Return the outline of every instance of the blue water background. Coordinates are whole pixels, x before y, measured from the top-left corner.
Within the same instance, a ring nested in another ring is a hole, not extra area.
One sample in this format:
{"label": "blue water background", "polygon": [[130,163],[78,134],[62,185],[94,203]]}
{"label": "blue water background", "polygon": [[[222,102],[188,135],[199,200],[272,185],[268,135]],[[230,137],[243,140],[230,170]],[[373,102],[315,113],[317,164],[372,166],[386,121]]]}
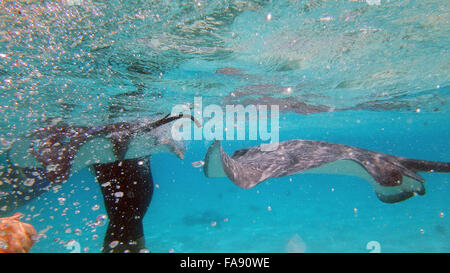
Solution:
{"label": "blue water background", "polygon": [[[144,223],[147,246],[152,252],[283,252],[289,251],[288,243],[299,245],[301,250],[307,252],[369,252],[366,246],[369,241],[378,241],[382,252],[450,252],[450,205],[448,201],[450,174],[424,173],[427,193],[396,204],[385,204],[378,200],[369,184],[360,178],[336,175],[297,175],[269,180],[250,190],[242,190],[224,178],[208,179],[204,176],[202,168],[194,168],[190,162],[202,160],[209,143],[205,141],[188,142],[186,157],[184,162],[169,154],[159,154],[152,156],[151,165],[156,188]],[[308,116],[282,114],[280,120],[280,140],[295,138],[321,140],[352,145],[396,155],[422,159],[448,161],[448,147],[449,131],[448,116],[436,113],[350,112],[326,113]],[[30,220],[38,231],[52,225],[46,237],[36,243],[33,252],[69,252],[66,243],[76,239],[84,252],[99,252],[106,226],[89,227],[98,215],[105,214],[101,193],[93,178],[86,169],[71,178],[57,194],[48,192],[33,203],[41,214]],[[223,141],[224,148],[228,153],[259,143],[254,141]],[[66,197],[65,205],[60,205],[58,199],[62,196]],[[73,232],[81,228],[81,234]],[[91,209],[98,204],[99,210]],[[42,206],[43,200],[48,205]]]}
{"label": "blue water background", "polygon": [[[382,1],[381,5],[369,5],[364,1],[177,1],[86,1],[89,5],[64,5],[63,1],[11,1],[1,10],[0,33],[0,103],[0,139],[6,144],[18,139],[31,130],[47,125],[54,117],[75,125],[97,125],[167,113],[177,103],[193,102],[193,96],[202,96],[204,103],[220,104],[234,92],[249,89],[257,100],[261,95],[303,101],[308,104],[360,109],[307,115],[282,112],[280,116],[280,140],[295,139],[324,140],[406,157],[449,162],[450,116],[449,104],[448,1],[434,0],[412,0]],[[201,168],[194,168],[191,163],[203,159],[211,141],[187,142],[187,152],[183,161],[170,154],[156,154],[151,160],[155,189],[152,202],[144,220],[145,236],[148,249],[154,252],[368,252],[367,242],[379,242],[381,252],[450,252],[450,174],[423,173],[427,193],[396,204],[386,204],[378,200],[370,185],[357,177],[333,175],[297,175],[269,180],[250,190],[240,189],[227,179],[206,179]],[[31,252],[71,252],[75,241],[83,252],[100,252],[106,225],[95,225],[98,217],[106,214],[99,186],[89,171],[84,169],[70,178],[57,192],[51,190],[18,210],[26,215],[24,219],[45,235],[36,242]],[[230,154],[238,149],[261,144],[257,141],[225,141],[222,146]],[[232,67],[242,71],[237,75],[225,75],[214,71],[224,67]],[[295,86],[292,94],[284,94],[286,86]],[[269,85],[277,86],[272,93],[263,89]],[[377,101],[380,107],[370,107]]]}

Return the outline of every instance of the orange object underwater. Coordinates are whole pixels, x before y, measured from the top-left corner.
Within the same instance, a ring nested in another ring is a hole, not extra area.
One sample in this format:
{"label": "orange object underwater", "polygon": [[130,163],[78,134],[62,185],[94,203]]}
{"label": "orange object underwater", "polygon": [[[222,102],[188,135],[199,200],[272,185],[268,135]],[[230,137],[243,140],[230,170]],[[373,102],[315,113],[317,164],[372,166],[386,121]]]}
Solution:
{"label": "orange object underwater", "polygon": [[34,243],[34,238],[37,233],[33,226],[27,223],[20,222],[20,218],[22,217],[22,213],[16,213],[12,216],[8,217],[0,218],[0,253],[25,253],[29,251],[32,247]]}

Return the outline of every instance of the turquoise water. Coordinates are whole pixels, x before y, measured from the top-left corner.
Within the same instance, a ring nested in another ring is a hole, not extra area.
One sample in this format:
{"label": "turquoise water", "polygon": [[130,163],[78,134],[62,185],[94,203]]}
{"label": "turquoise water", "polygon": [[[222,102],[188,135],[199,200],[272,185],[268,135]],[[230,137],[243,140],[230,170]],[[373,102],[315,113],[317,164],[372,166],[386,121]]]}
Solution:
{"label": "turquoise water", "polygon": [[[362,179],[348,176],[328,175],[298,175],[270,180],[250,190],[241,190],[225,178],[206,179],[201,169],[194,168],[190,163],[201,159],[207,148],[207,142],[190,143],[184,162],[172,155],[159,154],[152,157],[153,179],[158,186],[155,190],[152,202],[144,221],[147,245],[154,252],[289,252],[288,243],[291,239],[305,252],[370,252],[365,248],[369,241],[379,241],[382,252],[448,252],[450,243],[448,193],[450,189],[450,176],[446,174],[425,174],[427,193],[396,204],[385,204],[377,199],[370,185]],[[281,125],[297,121],[297,127],[283,129],[280,134],[287,139],[297,137],[345,143],[399,155],[446,161],[449,133],[444,116],[437,114],[414,114],[354,112],[339,113],[328,113],[310,117],[300,117],[291,113]],[[82,251],[100,252],[105,226],[90,227],[98,215],[105,214],[100,190],[90,173],[86,170],[72,177],[58,193],[48,192],[27,206],[36,206],[35,212],[40,214],[30,219],[38,231],[53,226],[33,248],[33,252],[69,252],[65,244],[72,239],[80,242]],[[227,151],[249,146],[251,142],[230,142],[223,145]],[[328,123],[331,117],[336,121],[332,126],[319,126]],[[62,206],[58,200],[62,195],[67,199]],[[75,229],[80,229],[82,234],[75,234]],[[92,210],[98,204],[98,210]]]}
{"label": "turquoise water", "polygon": [[[170,1],[38,1],[31,3],[24,1],[1,4],[0,41],[1,132],[2,150],[32,129],[44,126],[56,118],[76,125],[103,124],[170,112],[174,104],[193,103],[194,96],[202,96],[204,104],[255,103],[264,98],[288,107],[280,113],[280,140],[299,139],[321,140],[355,146],[389,154],[426,160],[449,161],[450,118],[449,99],[449,3],[445,1],[382,1],[380,5],[370,5],[365,1],[310,1]],[[423,173],[427,193],[396,204],[381,203],[367,182],[355,177],[331,175],[297,175],[267,180],[251,190],[242,190],[225,178],[209,179],[204,176],[202,168],[193,168],[192,162],[202,160],[211,141],[186,141],[185,159],[181,160],[171,154],[152,154],[151,164],[155,186],[152,202],[144,219],[146,246],[153,252],[368,252],[366,245],[372,241],[378,242],[381,252],[450,252],[450,175],[442,173]],[[106,215],[100,188],[89,171],[85,169],[75,174],[58,190],[50,190],[18,209],[42,236],[30,252],[71,252],[68,242],[78,242],[81,252],[100,252],[107,225],[94,225],[99,216]],[[222,146],[230,154],[238,149],[258,145],[261,141],[225,141]]]}

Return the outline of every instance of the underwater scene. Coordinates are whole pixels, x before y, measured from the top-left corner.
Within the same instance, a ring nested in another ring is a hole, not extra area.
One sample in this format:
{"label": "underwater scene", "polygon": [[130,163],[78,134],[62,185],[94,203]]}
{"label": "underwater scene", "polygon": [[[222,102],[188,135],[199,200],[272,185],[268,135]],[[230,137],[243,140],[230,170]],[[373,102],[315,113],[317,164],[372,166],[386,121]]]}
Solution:
{"label": "underwater scene", "polygon": [[0,253],[18,252],[41,253],[98,253],[123,252],[146,253],[434,253],[450,252],[450,53],[450,2],[439,0],[339,0],[234,1],[68,0],[2,0],[0,8]]}

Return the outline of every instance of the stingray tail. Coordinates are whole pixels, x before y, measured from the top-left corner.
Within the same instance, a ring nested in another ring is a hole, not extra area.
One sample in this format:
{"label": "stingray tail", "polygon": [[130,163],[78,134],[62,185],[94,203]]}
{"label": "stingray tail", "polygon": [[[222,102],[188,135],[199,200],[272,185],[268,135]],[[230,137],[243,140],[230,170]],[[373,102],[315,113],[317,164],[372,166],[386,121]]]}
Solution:
{"label": "stingray tail", "polygon": [[450,162],[446,162],[428,161],[420,160],[405,158],[399,158],[400,162],[401,160],[402,165],[417,172],[450,172]]}

